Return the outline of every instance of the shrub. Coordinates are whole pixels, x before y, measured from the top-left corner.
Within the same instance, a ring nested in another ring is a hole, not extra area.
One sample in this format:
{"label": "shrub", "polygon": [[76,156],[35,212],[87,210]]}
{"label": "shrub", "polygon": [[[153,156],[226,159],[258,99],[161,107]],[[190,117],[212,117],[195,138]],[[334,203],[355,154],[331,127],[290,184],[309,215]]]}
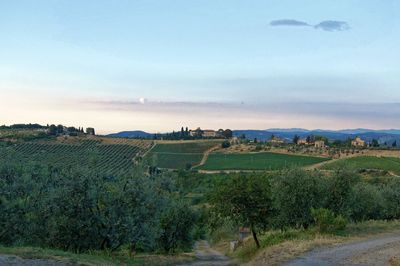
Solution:
{"label": "shrub", "polygon": [[231,145],[229,141],[226,140],[222,142],[221,147],[224,148],[229,148]]}
{"label": "shrub", "polygon": [[313,223],[313,218],[310,212],[311,208],[320,208],[325,206],[327,191],[327,184],[325,179],[318,174],[302,171],[304,170],[295,170],[285,171],[282,175],[274,178],[272,190],[273,192],[273,203],[275,215],[273,221],[275,227],[280,228],[290,227],[301,228],[301,227],[306,228]]}
{"label": "shrub", "polygon": [[383,202],[383,198],[381,192],[378,187],[364,182],[361,182],[354,185],[352,189],[351,219],[357,222],[372,219],[378,219],[382,218]]}
{"label": "shrub", "polygon": [[335,216],[333,212],[330,210],[322,208],[318,208],[320,209],[311,209],[311,212],[314,219],[317,230],[321,233],[328,233],[340,230],[344,230],[347,224],[347,222],[345,218],[341,215]]}

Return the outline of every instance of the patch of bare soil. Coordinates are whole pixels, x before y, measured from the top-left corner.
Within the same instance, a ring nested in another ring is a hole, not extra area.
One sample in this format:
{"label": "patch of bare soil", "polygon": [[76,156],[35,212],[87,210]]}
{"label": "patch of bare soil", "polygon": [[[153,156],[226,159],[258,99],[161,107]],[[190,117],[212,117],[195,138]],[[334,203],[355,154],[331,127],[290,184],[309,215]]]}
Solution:
{"label": "patch of bare soil", "polygon": [[195,254],[196,260],[192,262],[187,264],[183,264],[182,266],[220,266],[235,265],[228,257],[217,251],[211,248],[208,242],[206,241],[198,241],[195,245]]}

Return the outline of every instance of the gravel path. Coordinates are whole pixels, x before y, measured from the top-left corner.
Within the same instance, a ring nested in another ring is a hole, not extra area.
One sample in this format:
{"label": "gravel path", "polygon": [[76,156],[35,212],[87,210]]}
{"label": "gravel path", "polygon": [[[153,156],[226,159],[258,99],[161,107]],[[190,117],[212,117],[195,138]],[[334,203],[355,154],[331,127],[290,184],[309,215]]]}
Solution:
{"label": "gravel path", "polygon": [[4,255],[0,254],[0,265],[3,266],[71,266],[75,264],[66,263],[49,260],[41,259],[24,259],[16,256],[10,255]]}
{"label": "gravel path", "polygon": [[286,264],[288,266],[303,266],[324,265],[328,266],[339,265],[390,265],[389,261],[392,257],[399,256],[400,252],[400,233],[395,234],[397,235],[386,236],[345,244],[340,245],[336,247],[316,250],[310,252]]}
{"label": "gravel path", "polygon": [[195,251],[196,261],[186,264],[181,265],[184,266],[221,266],[234,265],[230,260],[230,259],[221,253],[217,251],[212,249],[207,241],[198,241],[195,245]]}

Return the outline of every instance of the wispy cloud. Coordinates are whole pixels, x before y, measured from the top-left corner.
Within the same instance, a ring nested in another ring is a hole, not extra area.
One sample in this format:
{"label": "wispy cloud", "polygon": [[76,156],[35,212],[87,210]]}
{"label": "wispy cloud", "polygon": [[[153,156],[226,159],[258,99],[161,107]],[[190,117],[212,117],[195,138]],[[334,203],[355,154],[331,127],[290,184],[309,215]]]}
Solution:
{"label": "wispy cloud", "polygon": [[311,25],[305,22],[292,19],[281,19],[279,20],[274,20],[270,22],[270,25],[273,26],[311,26]]}
{"label": "wispy cloud", "polygon": [[298,27],[312,27],[315,29],[321,29],[321,30],[333,32],[334,31],[342,31],[349,30],[350,26],[347,22],[343,21],[327,20],[321,22],[315,25],[310,24],[306,22],[293,19],[281,19],[277,20],[274,20],[270,22],[270,26],[277,27],[281,26]]}
{"label": "wispy cloud", "polygon": [[349,24],[346,22],[342,21],[338,21],[326,20],[328,21],[323,21],[318,24],[314,26],[317,29],[321,29],[327,31],[340,31],[349,30],[350,28]]}

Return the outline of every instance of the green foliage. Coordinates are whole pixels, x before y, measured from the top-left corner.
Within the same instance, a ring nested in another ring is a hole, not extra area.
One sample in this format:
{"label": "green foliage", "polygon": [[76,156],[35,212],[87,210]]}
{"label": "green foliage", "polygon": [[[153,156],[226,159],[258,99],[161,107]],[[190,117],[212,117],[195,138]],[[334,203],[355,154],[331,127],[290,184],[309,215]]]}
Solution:
{"label": "green foliage", "polygon": [[347,223],[346,219],[342,216],[341,215],[335,216],[333,212],[330,210],[322,208],[316,209],[312,208],[311,213],[314,219],[316,227],[320,233],[331,233],[340,230],[344,230],[346,227]]}
{"label": "green foliage", "polygon": [[353,221],[362,221],[370,219],[379,219],[383,217],[384,204],[383,199],[382,192],[379,187],[363,182],[361,182],[354,185],[351,193],[352,197],[351,212],[351,217]]}
{"label": "green foliage", "polygon": [[231,146],[229,141],[226,140],[222,142],[221,147],[224,148],[229,148]]}
{"label": "green foliage", "polygon": [[192,246],[193,242],[192,233],[196,218],[195,214],[187,204],[183,202],[178,202],[171,206],[164,212],[160,218],[161,235],[158,240],[159,246],[166,252],[175,251],[179,249],[183,250],[184,249]]}
{"label": "green foliage", "polygon": [[313,208],[318,208],[326,205],[327,195],[327,188],[326,181],[320,174],[309,173],[302,170],[295,169],[286,171],[280,174],[273,179],[273,184],[272,188],[273,194],[275,215],[274,218],[274,226],[280,228],[290,227],[299,228],[306,228],[313,223],[313,218],[310,210]]}
{"label": "green foliage", "polygon": [[250,227],[255,241],[258,247],[259,243],[256,237],[257,232],[265,230],[268,226],[269,217],[272,207],[270,192],[270,183],[268,178],[262,175],[253,174],[255,175],[235,175],[225,183],[215,189],[211,195],[210,202],[212,205],[212,210],[215,214],[223,217],[227,217],[239,225],[243,226]]}
{"label": "green foliage", "polygon": [[383,186],[382,190],[383,204],[384,208],[383,212],[386,219],[400,219],[400,180],[397,178],[391,181]]}
{"label": "green foliage", "polygon": [[327,206],[329,210],[333,210],[336,214],[340,214],[344,216],[349,218],[351,216],[352,208],[352,186],[360,181],[360,177],[353,172],[346,170],[342,170],[336,172],[333,177],[328,180],[328,185],[329,187],[327,192],[328,198]]}
{"label": "green foliage", "polygon": [[[159,248],[159,240],[166,231],[171,232],[171,228],[179,229],[171,233],[175,238],[178,247],[182,248],[186,245],[190,245],[190,232],[193,226],[191,212],[188,207],[175,203],[173,178],[169,175],[144,176],[142,171],[138,170],[131,176],[122,176],[118,178],[109,177],[87,168],[69,168],[45,167],[35,164],[16,165],[12,163],[2,163],[0,169],[0,243],[8,245],[18,244],[49,247],[77,252],[102,249],[114,251],[128,243],[134,250],[152,251]],[[189,218],[183,220],[185,224],[183,229],[180,219],[170,219],[167,227],[164,219],[172,214]]]}

